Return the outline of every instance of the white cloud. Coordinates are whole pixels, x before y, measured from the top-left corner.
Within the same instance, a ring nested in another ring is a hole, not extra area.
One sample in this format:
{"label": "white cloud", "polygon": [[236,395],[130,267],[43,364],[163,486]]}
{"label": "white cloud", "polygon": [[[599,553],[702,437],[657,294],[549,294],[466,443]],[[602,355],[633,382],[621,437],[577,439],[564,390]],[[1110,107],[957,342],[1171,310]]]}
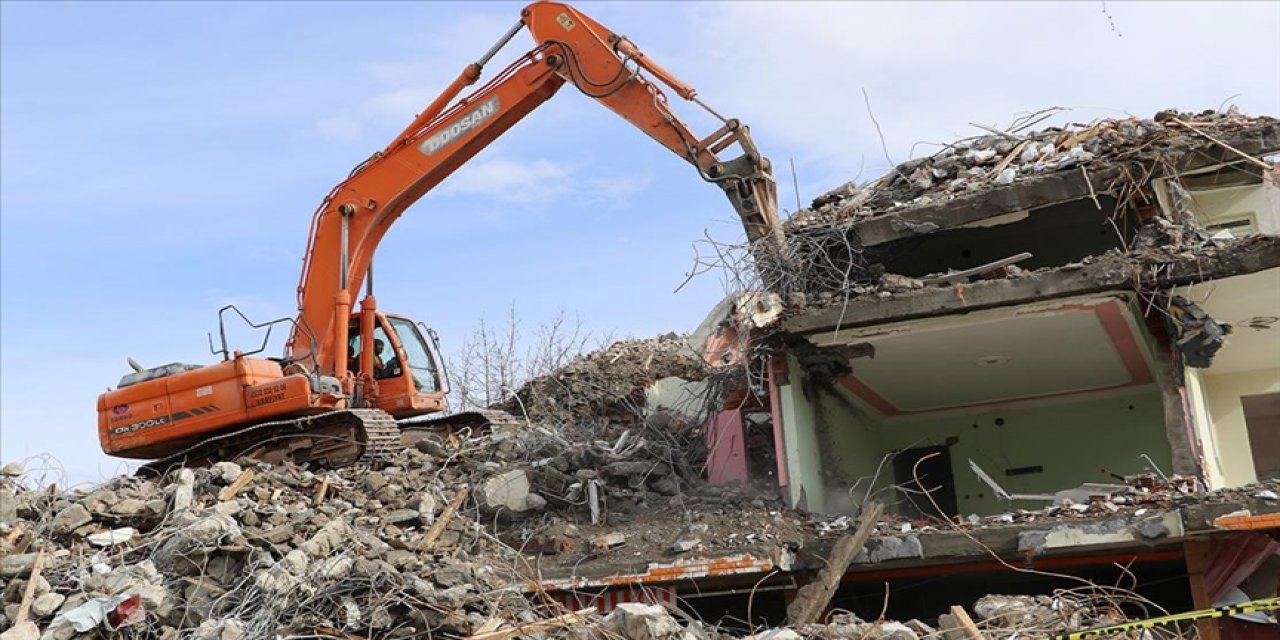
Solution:
{"label": "white cloud", "polygon": [[642,174],[602,176],[578,166],[541,159],[523,160],[510,156],[502,149],[493,149],[484,155],[467,163],[435,189],[429,197],[449,197],[460,196],[534,209],[564,202],[589,206],[623,206],[633,201],[648,188],[652,180],[650,176]]}
{"label": "white cloud", "polygon": [[611,206],[621,206],[630,202],[650,185],[652,181],[652,176],[641,174],[594,178],[586,180],[583,195],[587,203],[592,204],[602,203]]}
{"label": "white cloud", "polygon": [[506,203],[533,206],[543,206],[571,191],[574,170],[568,166],[545,160],[521,161],[500,155],[488,159],[474,160],[466,164],[440,186],[435,193],[445,196],[473,196],[495,200]]}
{"label": "white cloud", "polygon": [[[393,90],[376,95],[368,99],[363,103],[362,112],[370,117],[402,120],[407,123],[411,117],[417,114],[431,102],[438,94],[433,92],[432,87],[407,87]],[[434,89],[437,93],[440,88]]]}
{"label": "white cloud", "polygon": [[[1097,3],[788,3],[694,3],[685,8],[699,35],[673,34],[683,45],[674,47],[672,71],[700,82],[701,96],[716,107],[749,123],[764,152],[785,172],[785,153],[794,153],[808,184],[830,188],[853,176],[865,161],[864,180],[880,173],[887,165],[876,128],[868,116],[861,90],[866,88],[893,161],[907,160],[916,141],[942,141],[982,133],[967,123],[1007,124],[1016,113],[1057,105],[1074,109],[1067,117],[1082,120],[1133,113],[1145,117],[1169,106],[1197,109],[1214,107],[1234,93],[1241,108],[1254,113],[1280,112],[1280,85],[1273,61],[1280,58],[1280,8],[1271,3],[1108,3],[1118,36]],[[916,155],[933,152],[921,145]]]}
{"label": "white cloud", "polygon": [[[363,65],[365,80],[371,81],[376,92],[369,97],[360,99],[357,104],[317,120],[315,127],[319,133],[335,140],[348,141],[361,139],[373,129],[383,131],[387,125],[399,124],[406,125],[453,81],[461,71],[487,48],[488,44],[507,31],[517,14],[494,13],[469,13],[457,16],[450,23],[433,25],[430,34],[416,32],[400,37],[397,49],[403,52],[403,59],[378,61]],[[529,47],[531,43],[526,34],[522,39],[518,36],[485,70],[487,74],[472,89],[481,84],[504,64]]]}

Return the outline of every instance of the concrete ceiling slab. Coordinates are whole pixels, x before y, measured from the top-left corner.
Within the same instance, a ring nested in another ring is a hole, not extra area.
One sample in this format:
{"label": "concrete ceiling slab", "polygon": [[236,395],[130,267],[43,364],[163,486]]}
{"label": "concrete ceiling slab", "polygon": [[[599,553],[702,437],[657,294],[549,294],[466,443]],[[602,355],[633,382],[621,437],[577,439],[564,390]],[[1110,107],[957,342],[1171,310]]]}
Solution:
{"label": "concrete ceiling slab", "polygon": [[875,357],[851,360],[852,374],[840,380],[846,389],[877,412],[889,416],[934,412],[972,406],[1086,393],[1093,391],[1152,383],[1149,353],[1129,304],[1123,298],[1108,297],[994,311],[963,316],[925,320],[895,327],[846,332],[843,338],[829,334],[814,337],[814,344],[868,343],[876,347]]}

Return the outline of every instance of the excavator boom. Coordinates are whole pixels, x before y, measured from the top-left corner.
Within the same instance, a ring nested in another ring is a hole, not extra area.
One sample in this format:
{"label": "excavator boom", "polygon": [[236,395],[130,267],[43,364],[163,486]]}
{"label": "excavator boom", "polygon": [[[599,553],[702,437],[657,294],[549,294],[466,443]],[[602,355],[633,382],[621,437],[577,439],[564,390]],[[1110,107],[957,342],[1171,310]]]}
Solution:
{"label": "excavator boom", "polygon": [[[103,450],[126,458],[161,458],[147,466],[158,473],[175,464],[203,464],[240,455],[340,467],[378,454],[413,435],[392,419],[443,412],[447,384],[432,334],[407,318],[380,312],[371,290],[371,264],[381,239],[406,209],[567,84],[605,106],[692,165],[702,179],[721,187],[742,220],[749,240],[772,255],[779,243],[775,185],[768,160],[759,154],[745,125],[714,113],[722,126],[700,138],[672,111],[660,82],[681,98],[705,107],[693,90],[626,39],[566,4],[538,1],[523,10],[519,21],[476,62],[471,64],[389,144],[359,165],[324,198],[312,217],[298,290],[298,316],[292,321],[284,359],[257,359],[222,345],[223,362],[207,366],[175,364],[135,371],[98,399],[99,432]],[[536,45],[466,96],[461,92],[480,81],[484,67],[518,32],[528,29]],[[448,417],[456,423],[503,420],[487,411]],[[362,284],[370,285],[357,310],[352,306]],[[721,154],[736,143],[742,153],[724,160]]]}
{"label": "excavator boom", "polygon": [[[466,67],[455,81],[385,148],[357,168],[327,196],[314,215],[299,289],[299,326],[311,329],[317,342],[315,354],[322,372],[342,377],[343,359],[338,356],[351,299],[365,279],[379,241],[404,210],[550,97],[567,82],[627,120],[655,140],[692,164],[703,179],[721,186],[741,218],[750,242],[777,236],[776,189],[769,164],[754,145],[746,126],[731,118],[710,135],[700,138],[671,110],[664,92],[640,71],[647,71],[682,97],[697,102],[696,92],[639,50],[634,44],[568,5],[554,2],[537,2],[523,9],[520,21],[477,62]],[[526,27],[538,44],[471,94],[454,101],[463,88],[479,80],[484,64],[511,38]],[[304,358],[312,346],[296,333],[287,350],[292,358]],[[736,142],[743,149],[740,157],[725,161],[718,155]]]}

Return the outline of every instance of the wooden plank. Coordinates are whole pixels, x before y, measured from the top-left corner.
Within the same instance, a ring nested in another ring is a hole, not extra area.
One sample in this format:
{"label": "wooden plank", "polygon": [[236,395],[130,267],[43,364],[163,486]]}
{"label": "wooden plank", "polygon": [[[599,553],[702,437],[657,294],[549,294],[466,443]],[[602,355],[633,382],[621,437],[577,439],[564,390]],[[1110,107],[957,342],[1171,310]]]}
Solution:
{"label": "wooden plank", "polygon": [[35,587],[40,579],[45,557],[45,553],[43,548],[37,555],[30,575],[28,579],[20,605],[14,621],[14,626],[20,625],[27,621],[31,605],[34,599]]}
{"label": "wooden plank", "polygon": [[922,278],[921,282],[928,285],[956,282],[962,280],[966,280],[970,277],[980,275],[1034,257],[1030,252],[1022,252],[1015,255],[972,268],[931,278]]}
{"label": "wooden plank", "polygon": [[950,613],[951,617],[963,633],[963,637],[969,640],[985,640],[983,635],[966,611],[961,605],[955,605],[950,608]]}
{"label": "wooden plank", "polygon": [[943,636],[944,640],[967,640],[967,634],[963,627],[954,617],[949,614],[941,614],[938,619],[938,626]]}
{"label": "wooden plank", "polygon": [[420,550],[428,550],[433,547],[436,541],[443,532],[444,528],[453,517],[456,511],[469,494],[469,487],[463,486],[455,495],[449,504],[442,512],[440,516],[429,530],[420,545]]}
{"label": "wooden plank", "polygon": [[253,480],[256,472],[252,469],[245,469],[233,483],[220,491],[218,495],[218,500],[224,502],[232,499]]}
{"label": "wooden plank", "polygon": [[817,580],[806,585],[800,589],[792,603],[787,607],[788,623],[793,626],[818,622],[827,607],[851,561],[862,549],[874,530],[878,519],[883,510],[883,505],[874,501],[864,505],[858,521],[858,526],[853,534],[843,536],[836,544],[827,560],[826,566],[819,572]]}
{"label": "wooden plank", "polygon": [[325,500],[330,484],[330,477],[326,475],[323,479],[314,496],[313,500],[313,504],[316,505],[322,504]]}

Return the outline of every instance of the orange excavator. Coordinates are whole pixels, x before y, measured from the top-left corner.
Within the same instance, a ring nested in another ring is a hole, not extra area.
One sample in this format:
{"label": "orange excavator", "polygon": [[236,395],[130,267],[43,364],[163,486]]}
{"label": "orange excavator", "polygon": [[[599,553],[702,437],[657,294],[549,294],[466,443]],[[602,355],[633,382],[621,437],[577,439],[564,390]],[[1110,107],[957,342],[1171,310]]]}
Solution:
{"label": "orange excavator", "polygon": [[[463,72],[384,149],[371,155],[328,194],[313,215],[298,292],[298,316],[266,323],[249,325],[265,332],[261,349],[248,353],[228,349],[225,326],[229,306],[220,311],[220,348],[210,347],[223,361],[205,366],[176,363],[147,369],[129,359],[134,371],[98,399],[99,435],[103,450],[113,456],[155,460],[143,468],[157,473],[175,465],[199,466],[243,456],[340,468],[400,448],[407,439],[397,420],[443,412],[448,388],[435,334],[407,317],[380,311],[373,295],[371,265],[380,240],[403,211],[568,83],[608,108],[693,165],[702,179],[720,186],[743,221],[749,242],[777,237],[776,187],[768,160],[761,156],[744,125],[721,117],[699,100],[695,91],[628,41],[567,4],[539,1],[522,10],[520,19],[491,49]],[[697,137],[669,107],[666,96],[650,77],[714,115],[723,125],[706,137]],[[463,90],[480,79],[483,66],[525,27],[538,44],[476,90],[455,101]],[[484,411],[458,414],[427,423],[428,428],[492,422],[502,418]],[[278,325],[290,331],[283,358],[257,358]],[[736,143],[743,153],[725,161],[718,155]],[[353,299],[364,284],[367,292],[354,310]]]}

